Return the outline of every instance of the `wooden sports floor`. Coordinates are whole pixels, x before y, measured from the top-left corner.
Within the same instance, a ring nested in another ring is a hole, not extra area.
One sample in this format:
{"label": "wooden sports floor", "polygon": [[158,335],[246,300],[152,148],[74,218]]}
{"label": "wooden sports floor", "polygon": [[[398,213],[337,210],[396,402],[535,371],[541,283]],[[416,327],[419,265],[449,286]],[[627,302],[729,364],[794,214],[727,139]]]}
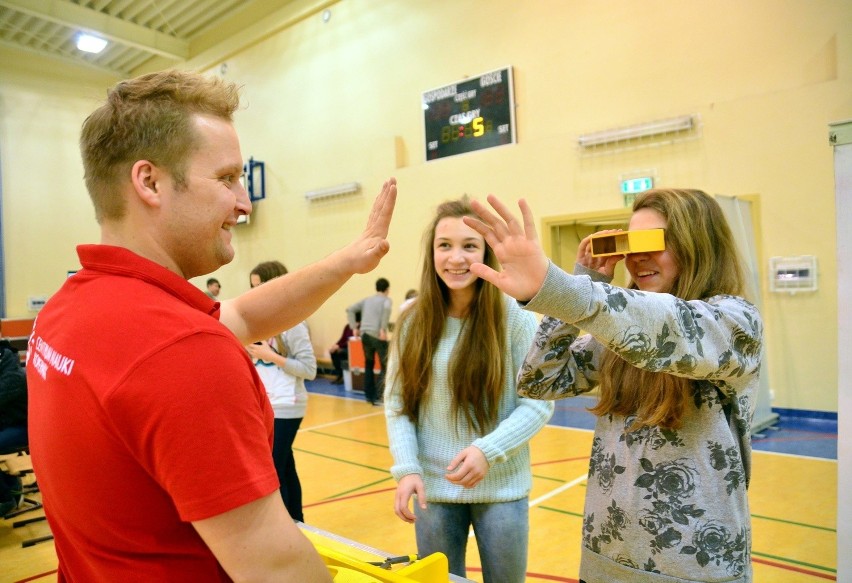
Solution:
{"label": "wooden sports floor", "polygon": [[[303,486],[306,523],[394,555],[416,553],[413,527],[400,521],[392,511],[395,484],[388,471],[391,462],[382,409],[334,388],[325,378],[310,383],[311,394],[308,412],[295,443],[297,463]],[[750,495],[753,525],[753,566],[756,583],[805,583],[836,580],[836,434],[795,430],[784,437],[769,437],[776,447],[791,449],[785,444],[825,442],[825,458],[755,450]],[[592,431],[564,425],[562,412],[583,417],[585,403],[574,399],[558,402],[554,423],[544,428],[531,443],[534,482],[530,498],[530,547],[527,582],[577,582],[585,479],[591,445]],[[10,520],[0,520],[0,583],[34,581],[39,583],[56,581],[56,556],[52,541],[21,549],[21,541],[50,533],[45,521],[13,529],[12,521],[39,515],[37,510]],[[471,537],[467,556],[468,578],[482,582],[475,542]]]}

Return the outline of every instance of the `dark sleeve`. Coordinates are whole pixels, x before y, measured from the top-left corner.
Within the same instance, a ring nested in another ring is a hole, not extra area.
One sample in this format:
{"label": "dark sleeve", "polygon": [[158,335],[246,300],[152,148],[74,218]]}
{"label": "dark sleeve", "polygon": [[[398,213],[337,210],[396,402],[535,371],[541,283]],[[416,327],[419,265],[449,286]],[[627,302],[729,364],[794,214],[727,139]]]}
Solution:
{"label": "dark sleeve", "polygon": [[6,349],[2,349],[2,355],[0,358],[0,408],[4,408],[8,405],[16,402],[20,400],[26,400],[26,379],[24,370],[20,365],[18,357],[14,351]]}
{"label": "dark sleeve", "polygon": [[345,327],[341,336],[337,342],[338,347],[344,350],[348,348],[348,340],[352,335],[352,330],[348,324]]}

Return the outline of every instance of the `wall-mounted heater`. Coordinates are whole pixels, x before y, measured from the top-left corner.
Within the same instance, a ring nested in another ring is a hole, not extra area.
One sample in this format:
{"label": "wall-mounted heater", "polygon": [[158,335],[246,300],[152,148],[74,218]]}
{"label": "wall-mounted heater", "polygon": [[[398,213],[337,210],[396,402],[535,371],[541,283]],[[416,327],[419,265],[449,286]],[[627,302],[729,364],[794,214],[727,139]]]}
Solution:
{"label": "wall-mounted heater", "polygon": [[356,193],[360,191],[360,183],[356,182],[349,182],[330,187],[313,190],[305,192],[305,198],[310,202],[342,196]]}
{"label": "wall-mounted heater", "polygon": [[690,130],[695,126],[694,115],[686,115],[673,118],[633,125],[580,135],[577,140],[580,147],[586,148],[647,137]]}

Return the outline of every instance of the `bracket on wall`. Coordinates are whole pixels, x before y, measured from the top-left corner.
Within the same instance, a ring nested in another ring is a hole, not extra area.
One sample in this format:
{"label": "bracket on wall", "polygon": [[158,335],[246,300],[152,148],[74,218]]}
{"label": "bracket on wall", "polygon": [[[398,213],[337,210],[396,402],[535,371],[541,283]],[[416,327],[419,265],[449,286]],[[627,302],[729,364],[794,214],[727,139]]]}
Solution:
{"label": "bracket on wall", "polygon": [[265,198],[265,163],[261,161],[257,161],[251,156],[243,167],[245,186],[252,203],[261,200]]}

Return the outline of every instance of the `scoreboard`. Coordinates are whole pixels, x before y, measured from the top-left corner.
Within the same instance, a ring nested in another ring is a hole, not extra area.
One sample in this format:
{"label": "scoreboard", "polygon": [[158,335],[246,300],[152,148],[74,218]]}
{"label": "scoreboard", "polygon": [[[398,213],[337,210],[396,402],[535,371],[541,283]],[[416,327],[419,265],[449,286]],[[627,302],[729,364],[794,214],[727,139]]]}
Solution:
{"label": "scoreboard", "polygon": [[422,99],[425,129],[425,155],[427,161],[516,142],[515,131],[513,84],[511,66],[424,92]]}

